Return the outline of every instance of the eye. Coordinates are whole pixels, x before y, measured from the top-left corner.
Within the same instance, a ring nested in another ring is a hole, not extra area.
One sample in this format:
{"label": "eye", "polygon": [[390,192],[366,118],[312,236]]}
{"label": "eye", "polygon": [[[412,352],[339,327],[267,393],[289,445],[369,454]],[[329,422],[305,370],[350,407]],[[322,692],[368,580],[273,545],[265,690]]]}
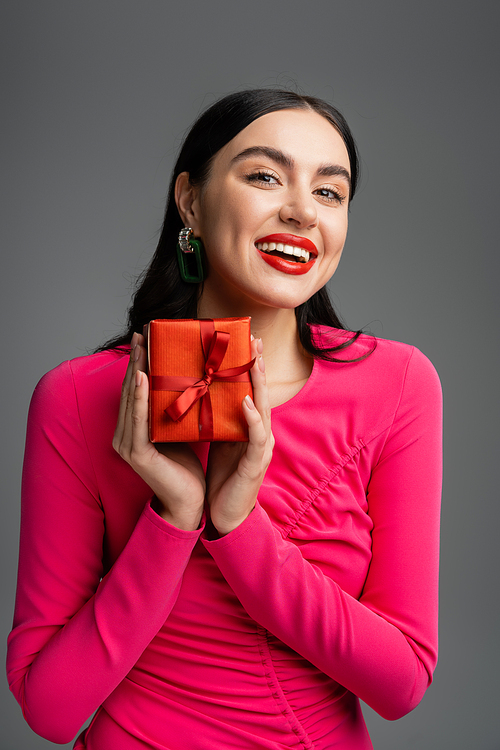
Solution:
{"label": "eye", "polygon": [[324,200],[329,203],[335,203],[340,206],[345,200],[346,196],[336,189],[331,187],[323,187],[315,190],[314,193]]}
{"label": "eye", "polygon": [[281,184],[279,178],[276,174],[267,171],[259,170],[259,171],[250,173],[245,176],[246,180],[252,183],[256,183],[262,186],[271,186]]}

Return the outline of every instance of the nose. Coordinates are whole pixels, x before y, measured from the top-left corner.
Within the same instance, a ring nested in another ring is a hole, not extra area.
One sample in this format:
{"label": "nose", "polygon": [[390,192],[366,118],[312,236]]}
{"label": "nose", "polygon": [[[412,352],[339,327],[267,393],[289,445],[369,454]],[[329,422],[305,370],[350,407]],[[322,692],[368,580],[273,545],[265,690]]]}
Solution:
{"label": "nose", "polygon": [[298,189],[288,192],[280,210],[280,219],[286,223],[291,224],[302,229],[316,226],[318,220],[317,205],[309,190],[297,188]]}

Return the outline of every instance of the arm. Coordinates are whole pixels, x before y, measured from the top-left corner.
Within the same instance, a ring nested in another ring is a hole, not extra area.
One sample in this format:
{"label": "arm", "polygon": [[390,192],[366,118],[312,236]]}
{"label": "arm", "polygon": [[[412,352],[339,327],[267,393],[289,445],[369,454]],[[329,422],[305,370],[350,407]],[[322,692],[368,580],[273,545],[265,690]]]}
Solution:
{"label": "arm", "polygon": [[146,506],[122,554],[102,581],[102,551],[105,520],[84,435],[81,427],[70,365],[66,363],[47,375],[37,387],[31,404],[24,466],[20,558],[14,627],[9,639],[8,672],[10,686],[32,729],[53,742],[69,742],[88,718],[126,675],[163,624],[176,600],[185,566],[201,531],[187,532],[172,527]]}
{"label": "arm", "polygon": [[430,682],[436,658],[438,530],[441,475],[441,396],[439,383],[432,365],[416,350],[408,365],[402,396],[380,457],[373,469],[367,493],[369,513],[373,521],[373,557],[360,601],[345,593],[328,574],[327,564],[321,569],[304,559],[299,548],[282,537],[259,505],[246,521],[224,538],[204,543],[247,612],[260,624],[324,672],[358,696],[387,719],[399,718],[417,705]]}

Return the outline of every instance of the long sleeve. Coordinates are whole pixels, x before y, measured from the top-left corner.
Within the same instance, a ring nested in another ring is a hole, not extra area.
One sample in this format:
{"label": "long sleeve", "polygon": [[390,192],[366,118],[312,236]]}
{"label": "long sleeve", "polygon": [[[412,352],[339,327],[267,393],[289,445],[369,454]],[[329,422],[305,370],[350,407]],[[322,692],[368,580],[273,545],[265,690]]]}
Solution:
{"label": "long sleeve", "polygon": [[[371,746],[356,695],[387,718],[398,718],[417,704],[432,677],[437,651],[437,570],[440,485],[441,395],[436,373],[424,355],[406,345],[378,340],[375,352],[361,362],[340,364],[316,361],[306,387],[271,414],[277,444],[254,511],[240,527],[221,539],[206,541],[202,530],[185,533],[166,524],[150,507],[151,490],[111,448],[126,353],[106,352],[65,363],[40,381],[30,408],[24,472],[19,576],[14,625],[8,648],[9,684],[33,730],[58,744],[71,740],[97,709],[97,715],[76,746],[134,748],[138,740],[151,747],[192,746],[195,738],[204,747],[332,747],[332,743],[365,750]],[[373,346],[361,337],[352,348],[353,359]]]}
{"label": "long sleeve", "polygon": [[[353,546],[357,531],[353,514],[346,513],[343,530],[334,529],[336,493],[332,492],[332,507],[321,510],[330,526],[330,541],[326,531],[318,541],[291,542],[284,526],[278,527],[259,504],[242,525],[222,539],[202,541],[248,614],[268,631],[388,719],[399,718],[417,705],[431,680],[437,657],[438,544],[441,477],[441,391],[436,373],[425,357],[413,349],[404,369],[403,384],[387,429],[370,435],[368,440],[354,433],[352,454],[339,460],[345,481],[355,487],[352,457],[372,450],[366,489],[367,517],[371,525],[371,558],[359,598],[345,591],[336,579],[343,548]],[[376,414],[376,403],[370,393],[371,412]],[[300,433],[304,444],[308,445],[308,432]],[[319,489],[308,507],[313,508],[319,494]],[[350,386],[356,400],[356,383]],[[339,545],[339,533],[346,535]],[[355,421],[349,417],[348,428]]]}
{"label": "long sleeve", "polygon": [[[163,521],[147,504],[148,488],[137,485],[137,480],[125,473],[121,485],[136,481],[140,503],[132,520],[125,499],[120,510],[120,497],[115,498],[115,513],[127,518],[131,533],[117,559],[111,561],[108,572],[104,571],[106,519],[95,471],[80,418],[79,405],[69,362],[44,377],[36,389],[30,409],[23,479],[20,560],[14,626],[9,639],[7,671],[11,688],[33,730],[53,742],[62,743],[70,741],[89,717],[124,678],[166,620],[176,600],[185,568],[200,532],[181,532]],[[105,471],[112,486],[114,473],[119,487],[123,461],[110,454]],[[95,423],[95,432],[111,431],[115,398],[112,409]]]}

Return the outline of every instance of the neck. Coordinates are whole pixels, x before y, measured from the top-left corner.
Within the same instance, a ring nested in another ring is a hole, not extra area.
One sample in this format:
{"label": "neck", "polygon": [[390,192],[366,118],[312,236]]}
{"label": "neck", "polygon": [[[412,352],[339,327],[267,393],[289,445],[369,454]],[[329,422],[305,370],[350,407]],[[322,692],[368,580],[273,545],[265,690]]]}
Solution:
{"label": "neck", "polygon": [[[199,317],[215,318],[251,316],[251,331],[254,337],[262,339],[264,349],[263,353],[266,369],[267,382],[272,394],[273,388],[279,391],[286,384],[302,382],[309,376],[312,366],[312,360],[303,350],[300,342],[294,309],[285,309],[262,306],[247,299],[241,299],[237,305],[207,299],[205,293],[199,303],[198,313]],[[281,401],[281,396],[277,395],[272,401],[277,402]]]}

